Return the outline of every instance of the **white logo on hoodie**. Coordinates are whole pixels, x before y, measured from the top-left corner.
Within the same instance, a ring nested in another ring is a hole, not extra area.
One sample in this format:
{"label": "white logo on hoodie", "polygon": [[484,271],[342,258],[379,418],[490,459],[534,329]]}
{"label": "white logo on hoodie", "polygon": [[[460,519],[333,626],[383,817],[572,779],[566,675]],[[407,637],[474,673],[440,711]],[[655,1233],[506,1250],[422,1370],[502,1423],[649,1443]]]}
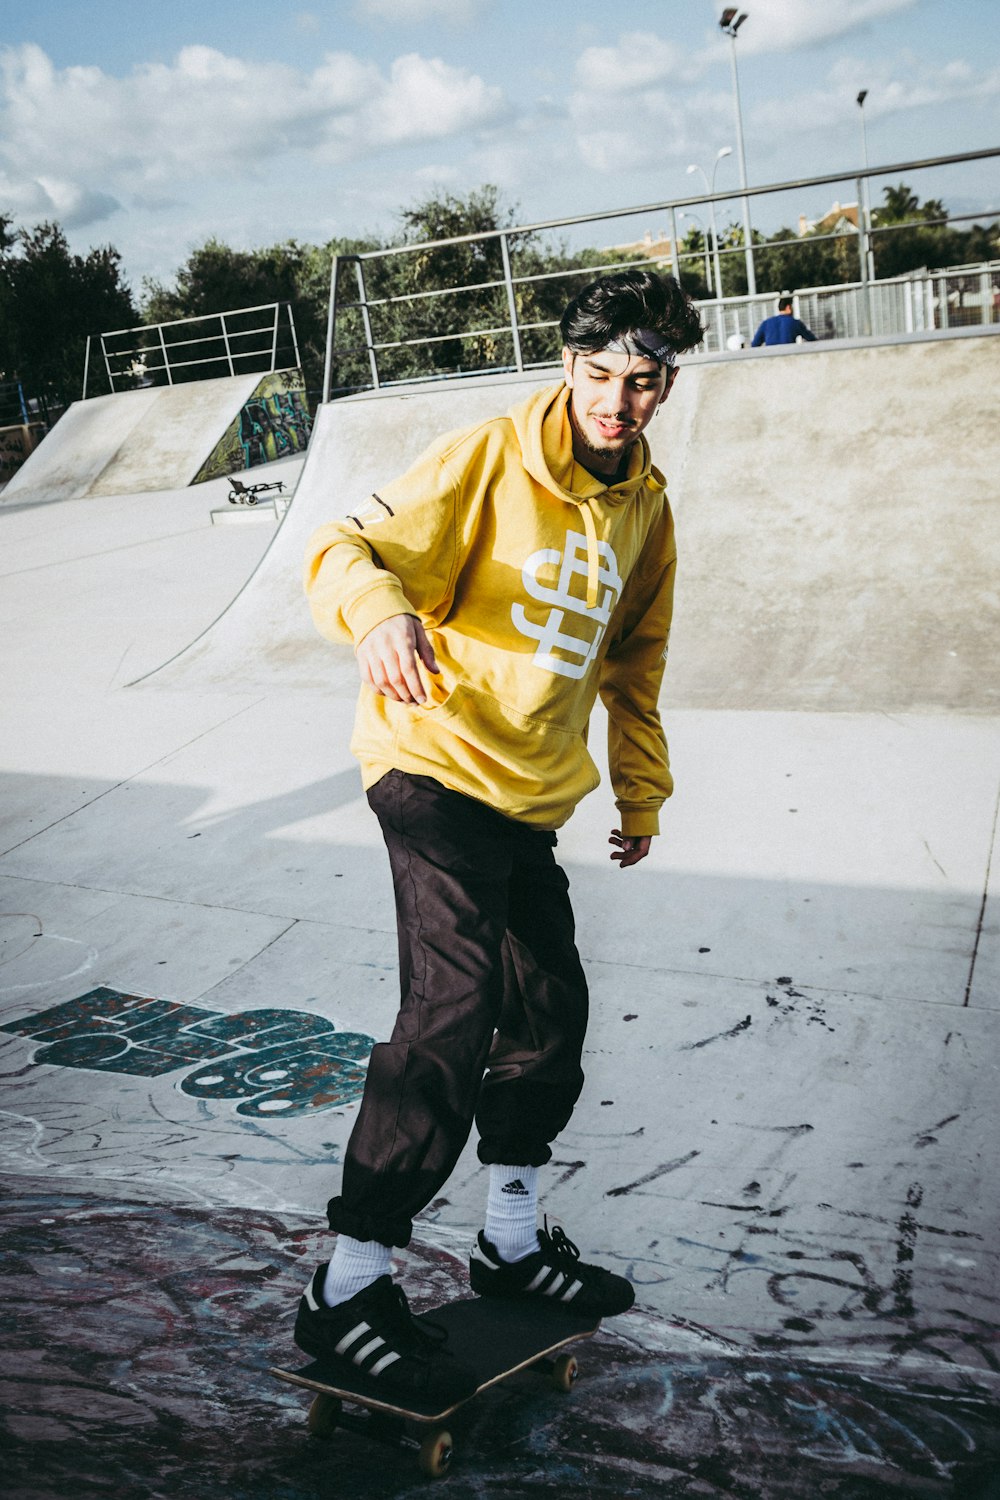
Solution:
{"label": "white logo on hoodie", "polygon": [[[607,542],[598,541],[598,604],[588,610],[585,600],[588,572],[587,539],[586,534],[569,531],[563,553],[554,548],[543,548],[531,554],[522,567],[522,580],[527,593],[538,602],[551,605],[543,625],[530,621],[523,606],[516,602],[511,609],[512,620],[519,632],[540,642],[531,662],[540,669],[571,678],[582,678],[595,658],[612,612],[623,587],[614,550]],[[567,614],[581,616],[593,625],[586,637],[565,633]],[[559,567],[558,581],[555,587],[541,583],[538,574],[546,565]],[[577,593],[572,592],[574,580],[580,580]]]}

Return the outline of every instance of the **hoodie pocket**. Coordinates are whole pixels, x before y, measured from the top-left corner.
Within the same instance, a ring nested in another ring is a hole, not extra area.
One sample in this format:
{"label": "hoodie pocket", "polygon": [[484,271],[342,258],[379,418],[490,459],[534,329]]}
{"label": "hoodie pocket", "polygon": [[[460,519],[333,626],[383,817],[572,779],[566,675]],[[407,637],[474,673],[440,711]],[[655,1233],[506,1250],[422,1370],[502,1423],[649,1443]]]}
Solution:
{"label": "hoodie pocket", "polygon": [[450,759],[469,770],[477,766],[486,781],[494,783],[502,798],[505,790],[519,803],[567,803],[572,805],[599,784],[599,773],[587,749],[585,739],[578,731],[562,728],[550,720],[527,715],[487,693],[461,681],[439,699],[434,697],[411,718],[415,736],[433,738],[443,748],[445,735],[451,743]]}

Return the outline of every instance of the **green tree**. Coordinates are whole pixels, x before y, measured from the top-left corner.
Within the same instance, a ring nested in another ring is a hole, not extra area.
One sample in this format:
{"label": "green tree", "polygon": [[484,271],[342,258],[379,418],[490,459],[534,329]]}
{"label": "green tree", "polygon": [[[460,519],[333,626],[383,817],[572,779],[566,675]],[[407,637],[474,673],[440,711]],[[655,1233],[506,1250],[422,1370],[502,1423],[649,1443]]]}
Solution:
{"label": "green tree", "polygon": [[[711,236],[706,234],[697,225],[693,225],[678,245],[678,259],[681,287],[697,300],[712,300],[715,295]],[[706,253],[708,257],[708,265],[706,274]],[[722,269],[722,262],[720,258],[720,273]]]}
{"label": "green tree", "polygon": [[[0,309],[3,313],[0,337],[0,365],[7,379],[22,381],[29,394],[50,405],[63,406],[80,396],[88,335],[136,323],[137,315],[130,290],[122,278],[121,256],[111,245],[91,250],[84,256],[71,253],[60,225],[48,222],[12,233],[10,219],[0,222]],[[102,388],[103,372],[97,371],[98,389]]]}
{"label": "green tree", "polygon": [[374,344],[384,346],[379,354],[380,378],[390,381],[511,362],[510,336],[494,333],[506,323],[502,252],[494,231],[513,227],[514,211],[502,206],[496,189],[488,185],[462,198],[445,192],[402,211],[394,248],[423,245],[436,240],[476,236],[468,241],[381,257],[361,264]]}
{"label": "green tree", "polygon": [[[172,287],[148,278],[144,283],[144,317],[147,323],[164,323],[278,303],[289,303],[294,318],[299,354],[310,396],[318,400],[324,360],[330,249],[301,244],[294,240],[248,251],[236,250],[213,237],[193,251],[177,272]],[[211,338],[205,331],[181,327],[163,332],[168,344],[176,344],[179,359],[198,357],[204,363],[184,373],[189,378],[215,378],[228,372],[230,353],[237,371],[251,369],[251,351],[259,351],[266,338],[260,334],[262,314],[226,319],[230,335],[228,350],[221,338],[202,345],[185,344],[192,337]],[[277,363],[288,366],[294,364],[294,349],[284,319],[279,319],[280,341]]]}
{"label": "green tree", "polygon": [[848,270],[841,237],[835,242],[812,235],[797,237],[790,228],[784,227],[755,247],[754,262],[758,289],[763,292],[778,292],[796,287],[830,285],[857,279],[857,254],[855,249],[853,270]]}
{"label": "green tree", "polygon": [[970,237],[946,224],[947,210],[941,200],[931,199],[922,204],[907,184],[883,188],[884,204],[873,212],[874,229],[873,240],[876,275],[881,278],[902,275],[909,271],[938,268],[963,263],[968,257]]}
{"label": "green tree", "polygon": [[[559,357],[558,320],[566,304],[590,272],[622,259],[611,252],[585,249],[570,253],[564,243],[547,244],[533,231],[512,232],[517,220],[516,206],[504,204],[496,186],[486,185],[463,198],[449,193],[436,194],[400,214],[401,231],[393,248],[402,251],[363,262],[365,288],[381,379],[394,382],[429,375],[513,368],[516,363],[500,234],[506,233],[517,314],[522,361],[527,366],[551,363]],[[405,251],[407,246],[421,247],[436,239],[460,239],[460,243]],[[341,344],[341,319],[338,314],[338,348]],[[337,364],[338,380],[344,368]]]}

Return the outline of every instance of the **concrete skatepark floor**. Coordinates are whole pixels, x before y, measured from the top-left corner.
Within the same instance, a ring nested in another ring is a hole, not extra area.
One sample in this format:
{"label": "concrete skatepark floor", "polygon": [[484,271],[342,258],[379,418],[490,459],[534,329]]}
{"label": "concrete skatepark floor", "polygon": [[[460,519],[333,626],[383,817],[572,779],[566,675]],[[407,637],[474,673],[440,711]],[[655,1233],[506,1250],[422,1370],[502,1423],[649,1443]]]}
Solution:
{"label": "concrete skatepark floor", "polygon": [[[268,1364],[290,1361],[289,1328],[298,1292],[324,1245],[320,1231],[266,1214],[143,1205],[24,1180],[4,1202],[5,1493],[13,1500],[114,1496],[116,1500],[221,1495],[241,1500],[302,1500],[314,1496],[395,1496],[428,1492],[409,1455],[342,1431],[326,1442],[307,1436],[305,1398],[268,1377]],[[879,1496],[988,1497],[1000,1458],[997,1407],[980,1391],[903,1383],[886,1366],[876,1372],[817,1367],[779,1349],[749,1358],[694,1350],[653,1359],[630,1340],[627,1316],[576,1349],[584,1371],[574,1393],[563,1397],[530,1378],[508,1383],[474,1402],[453,1425],[458,1452],[441,1494],[465,1497],[559,1494],[577,1497],[691,1497],[858,1500]],[[463,1267],[455,1259],[414,1250],[406,1256],[405,1277],[418,1307],[464,1293]]]}
{"label": "concrete skatepark floor", "polygon": [[[995,384],[996,337],[906,351],[855,350],[691,367],[688,392],[657,421],[686,567],[664,706],[679,788],[652,858],[623,883],[605,857],[613,810],[602,789],[560,834],[594,1001],[585,1091],[545,1187],[545,1206],[591,1259],[614,1258],[637,1283],[637,1309],[578,1350],[585,1374],[568,1400],[528,1382],[506,1385],[468,1410],[444,1496],[705,1496],[728,1500],[997,1499],[1000,1469],[1000,1168],[995,1147],[1000,971],[996,895],[1000,736],[994,614],[997,449],[980,403]],[[369,485],[436,433],[517,397],[483,384],[471,392],[402,394],[323,411],[287,518],[211,528],[220,486],[129,496],[0,501],[5,714],[0,722],[0,1201],[3,1224],[2,1480],[11,1500],[226,1496],[272,1500],[426,1493],[409,1459],[342,1432],[327,1444],[306,1436],[306,1400],[265,1373],[296,1358],[288,1335],[301,1285],[330,1246],[322,1227],[370,1043],[392,1025],[396,949],[386,862],[349,753],[354,664],[310,635],[297,576],[304,537],[349,485]],[[400,1266],[416,1306],[465,1294],[464,1254],[480,1221],[484,1176],[469,1151]],[[913,432],[933,515],[891,485],[913,460]],[[800,440],[777,491],[775,442],[791,423]],[[935,446],[920,403],[930,399],[950,438]],[[835,431],[811,419],[833,399],[841,416]],[[751,475],[747,497],[724,482],[727,472]]]}

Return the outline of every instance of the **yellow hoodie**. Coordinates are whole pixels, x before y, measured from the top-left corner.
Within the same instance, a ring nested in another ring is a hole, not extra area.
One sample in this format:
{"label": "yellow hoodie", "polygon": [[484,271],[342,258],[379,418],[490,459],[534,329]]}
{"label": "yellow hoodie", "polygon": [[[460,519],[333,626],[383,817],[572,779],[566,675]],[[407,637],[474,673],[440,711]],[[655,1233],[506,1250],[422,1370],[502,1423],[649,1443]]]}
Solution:
{"label": "yellow hoodie", "polygon": [[329,639],[356,644],[376,625],[400,612],[418,616],[429,634],[441,674],[422,672],[429,696],[425,705],[402,704],[362,686],[352,741],[366,789],[392,768],[429,776],[532,826],[555,830],[601,779],[586,747],[587,724],[599,690],[609,714],[609,763],[623,834],[634,837],[658,832],[658,810],[673,787],[657,704],[671,617],[676,550],[664,479],[652,465],[644,437],[632,448],[627,478],[608,487],[574,462],[566,387],[542,388],[508,414],[441,438],[402,476],[311,538],[306,565],[306,588],[316,627]]}

